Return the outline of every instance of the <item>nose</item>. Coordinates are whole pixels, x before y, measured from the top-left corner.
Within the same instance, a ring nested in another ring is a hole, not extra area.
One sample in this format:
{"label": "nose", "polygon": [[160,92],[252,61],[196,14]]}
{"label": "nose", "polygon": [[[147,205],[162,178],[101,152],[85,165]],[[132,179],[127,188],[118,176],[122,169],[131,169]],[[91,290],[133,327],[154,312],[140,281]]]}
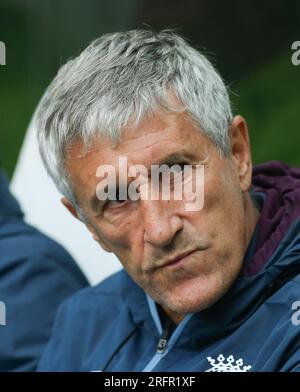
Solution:
{"label": "nose", "polygon": [[141,202],[142,215],[144,230],[144,241],[156,247],[164,247],[170,244],[178,232],[182,230],[183,222],[181,218],[172,212],[169,205],[169,201],[157,200],[145,200]]}

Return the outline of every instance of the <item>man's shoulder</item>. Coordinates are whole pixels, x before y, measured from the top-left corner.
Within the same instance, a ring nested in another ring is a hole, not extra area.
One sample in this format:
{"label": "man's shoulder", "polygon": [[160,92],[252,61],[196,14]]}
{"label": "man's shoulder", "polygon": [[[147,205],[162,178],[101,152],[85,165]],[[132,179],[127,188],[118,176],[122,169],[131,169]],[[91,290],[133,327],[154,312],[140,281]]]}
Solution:
{"label": "man's shoulder", "polygon": [[53,334],[54,341],[62,336],[65,343],[74,341],[78,339],[78,335],[91,336],[87,339],[93,339],[106,329],[108,325],[120,317],[120,323],[126,324],[129,311],[128,297],[130,296],[132,301],[132,296],[137,299],[137,303],[139,303],[138,297],[143,292],[129,277],[124,269],[115,273],[96,285],[81,289],[62,302],[57,312]]}
{"label": "man's shoulder", "polygon": [[83,305],[84,307],[93,305],[99,306],[101,299],[105,301],[110,297],[111,300],[115,299],[120,301],[126,297],[126,293],[128,293],[128,290],[139,290],[136,285],[126,271],[122,268],[121,270],[112,274],[96,285],[85,288],[76,293],[69,298],[65,301],[65,305]]}
{"label": "man's shoulder", "polygon": [[17,269],[21,266],[27,270],[41,271],[42,272],[50,269],[60,271],[65,275],[72,276],[81,283],[82,287],[88,284],[87,280],[67,250],[60,244],[26,222],[20,217],[15,216],[7,218],[1,222],[0,235],[0,244],[1,262],[0,271],[9,268],[12,273],[16,267]]}
{"label": "man's shoulder", "polygon": [[[21,214],[6,213],[2,210],[0,217],[0,300],[4,302],[7,310],[7,327],[0,331],[4,334],[0,358],[3,370],[16,370],[20,371],[35,370],[38,360],[41,355],[50,336],[56,312],[60,304],[68,297],[88,284],[86,279],[69,253],[58,243],[28,224],[24,222]],[[30,345],[33,340],[36,344]]]}
{"label": "man's shoulder", "polygon": [[95,286],[91,286],[80,290],[72,295],[63,302],[60,307],[56,319],[61,328],[66,328],[76,320],[78,328],[86,329],[86,321],[83,325],[77,320],[88,320],[88,325],[102,325],[105,318],[106,324],[117,318],[127,317],[129,313],[134,313],[139,309],[144,307],[146,301],[144,292],[132,279],[123,268],[121,270],[113,274]]}

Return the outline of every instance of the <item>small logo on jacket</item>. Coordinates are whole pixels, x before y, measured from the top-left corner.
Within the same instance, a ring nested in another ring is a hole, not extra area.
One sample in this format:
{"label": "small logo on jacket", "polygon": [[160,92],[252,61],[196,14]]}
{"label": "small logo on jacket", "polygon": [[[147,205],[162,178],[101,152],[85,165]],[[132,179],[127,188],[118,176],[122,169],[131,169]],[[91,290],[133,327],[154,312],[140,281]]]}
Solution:
{"label": "small logo on jacket", "polygon": [[208,362],[213,366],[205,371],[206,372],[246,372],[250,371],[251,367],[250,365],[244,365],[243,359],[239,359],[235,361],[233,355],[231,355],[225,359],[225,357],[221,354],[217,357],[217,361],[211,357],[207,357]]}

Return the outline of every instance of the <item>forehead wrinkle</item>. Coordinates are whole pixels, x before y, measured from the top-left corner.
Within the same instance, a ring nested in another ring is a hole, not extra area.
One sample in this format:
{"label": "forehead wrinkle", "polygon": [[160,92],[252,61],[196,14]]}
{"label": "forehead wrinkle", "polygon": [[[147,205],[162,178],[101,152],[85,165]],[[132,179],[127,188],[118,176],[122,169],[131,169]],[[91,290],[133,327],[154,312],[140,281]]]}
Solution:
{"label": "forehead wrinkle", "polygon": [[151,143],[145,146],[140,146],[135,148],[135,149],[129,151],[127,152],[133,154],[135,153],[139,153],[144,150],[148,150],[154,147],[159,144],[163,143],[165,141],[160,139],[161,140],[154,141]]}
{"label": "forehead wrinkle", "polygon": [[[118,140],[118,145],[122,144],[125,141],[133,141],[138,138],[144,138],[151,134],[159,132],[161,135],[167,130],[172,130],[177,128],[179,123],[181,123],[185,118],[187,116],[183,113],[176,113],[168,112],[168,113],[157,110],[156,116],[148,117],[144,118],[139,124],[134,127],[127,126],[123,128],[119,142]],[[159,119],[159,121],[156,120]]]}
{"label": "forehead wrinkle", "polygon": [[[102,164],[110,164],[118,169],[117,158],[122,155],[127,155],[127,165],[144,163],[146,167],[154,161],[163,161],[164,158],[172,153],[177,155],[181,154],[197,155],[202,149],[207,150],[207,136],[203,134],[199,128],[187,116],[170,114],[161,118],[154,119],[150,124],[145,123],[134,133],[126,132],[116,146],[112,146],[110,139],[106,137],[99,139],[95,139],[93,144],[90,144],[90,148],[83,155],[84,149],[83,143],[78,140],[70,147],[69,168],[74,169],[73,173],[77,179],[77,185],[82,185],[87,179],[91,187],[97,183],[96,170]],[[84,162],[87,170],[82,170]]]}
{"label": "forehead wrinkle", "polygon": [[[145,138],[147,138],[158,132],[158,139],[152,142],[143,148],[148,148],[162,142],[167,139],[169,133],[175,133],[180,137],[178,138],[185,142],[192,137],[191,132],[186,132],[186,129],[196,128],[196,126],[185,113],[164,113],[164,115],[159,118],[159,122],[158,124],[155,117],[151,119],[149,125],[149,119],[146,119],[140,123],[138,129],[124,128],[120,138],[117,142],[112,143],[111,139],[107,136],[96,138],[88,146],[84,146],[82,140],[75,140],[69,148],[70,152],[72,156],[72,151],[79,149],[78,154],[71,158],[80,159],[84,158],[91,153],[103,153],[106,155],[104,150],[108,149],[107,153],[113,152],[115,153],[122,152],[123,148],[126,148],[128,143],[132,143],[138,138],[142,143]],[[134,153],[139,151],[142,147],[136,147],[136,149],[129,151]]]}

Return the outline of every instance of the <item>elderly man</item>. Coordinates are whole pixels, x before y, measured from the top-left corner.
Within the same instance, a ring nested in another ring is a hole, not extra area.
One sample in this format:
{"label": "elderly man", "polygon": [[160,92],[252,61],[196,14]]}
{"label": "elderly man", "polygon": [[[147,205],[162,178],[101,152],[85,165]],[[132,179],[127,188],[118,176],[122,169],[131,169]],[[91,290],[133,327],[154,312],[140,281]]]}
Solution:
{"label": "elderly man", "polygon": [[[300,329],[292,321],[293,307],[300,296],[299,233],[300,171],[275,162],[256,167],[253,174],[247,124],[241,116],[233,117],[227,92],[222,79],[207,59],[170,30],[157,33],[141,30],[127,32],[105,35],[96,40],[77,57],[63,66],[43,97],[38,110],[37,120],[41,153],[47,169],[63,196],[62,202],[75,217],[83,221],[94,237],[104,249],[117,255],[125,268],[99,285],[82,291],[65,302],[58,312],[52,338],[39,365],[40,370],[65,371],[271,371],[300,371]],[[170,197],[165,197],[162,188],[158,190],[159,197],[142,197],[144,187],[153,180],[150,169],[153,165],[176,169],[169,185]],[[176,179],[185,171],[185,167],[192,168],[182,184],[191,183],[200,208],[187,208],[192,196],[185,193],[182,198],[172,198]],[[131,167],[145,168],[137,188],[141,197],[131,197],[129,189],[134,179],[128,174]],[[127,166],[125,173],[127,183],[124,195],[124,166],[119,163],[126,158]],[[115,177],[103,175],[107,166],[115,170]],[[194,175],[200,166],[203,176]]]}

